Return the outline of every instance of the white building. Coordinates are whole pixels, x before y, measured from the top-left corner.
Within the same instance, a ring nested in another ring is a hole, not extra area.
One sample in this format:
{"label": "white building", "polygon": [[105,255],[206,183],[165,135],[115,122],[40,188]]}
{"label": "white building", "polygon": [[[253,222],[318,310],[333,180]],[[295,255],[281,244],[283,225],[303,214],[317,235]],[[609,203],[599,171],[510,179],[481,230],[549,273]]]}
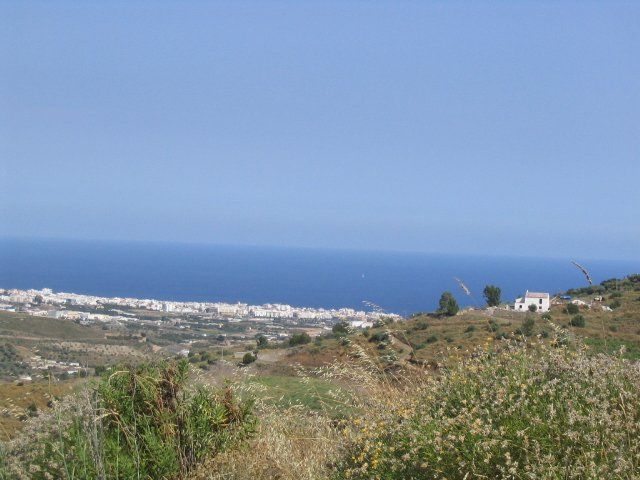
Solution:
{"label": "white building", "polygon": [[349,322],[350,326],[355,329],[360,329],[369,328],[373,327],[373,323],[372,321],[362,320],[353,320]]}
{"label": "white building", "polygon": [[550,297],[549,293],[531,292],[527,291],[524,297],[517,298],[514,304],[514,310],[519,311],[529,311],[530,305],[535,305],[538,312],[547,312],[550,307]]}

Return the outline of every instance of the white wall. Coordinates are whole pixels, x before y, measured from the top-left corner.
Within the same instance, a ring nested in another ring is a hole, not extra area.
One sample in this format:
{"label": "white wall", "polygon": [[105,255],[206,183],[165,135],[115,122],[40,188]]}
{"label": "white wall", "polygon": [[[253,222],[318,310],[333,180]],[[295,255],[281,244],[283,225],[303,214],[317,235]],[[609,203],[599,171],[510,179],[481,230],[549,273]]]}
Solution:
{"label": "white wall", "polygon": [[514,308],[517,311],[528,311],[529,305],[535,305],[539,312],[544,312],[548,311],[550,307],[550,303],[549,298],[520,298],[515,301]]}

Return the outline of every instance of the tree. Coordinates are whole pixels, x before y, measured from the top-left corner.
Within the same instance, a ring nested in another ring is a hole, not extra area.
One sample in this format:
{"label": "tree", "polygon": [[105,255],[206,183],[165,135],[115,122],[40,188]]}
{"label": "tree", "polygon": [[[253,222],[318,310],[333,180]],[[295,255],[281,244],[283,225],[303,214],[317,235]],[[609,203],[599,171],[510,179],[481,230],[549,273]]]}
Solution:
{"label": "tree", "polygon": [[492,285],[487,285],[484,289],[483,294],[486,300],[488,306],[492,307],[500,305],[501,300],[501,290],[499,287]]}
{"label": "tree", "polygon": [[530,304],[528,308],[529,311],[534,313],[537,312],[538,308],[535,304]]}
{"label": "tree", "polygon": [[257,348],[261,349],[262,348],[266,348],[268,345],[268,340],[266,336],[264,335],[258,335],[256,338],[256,340]]}
{"label": "tree", "polygon": [[455,298],[452,293],[447,291],[442,294],[439,303],[439,308],[437,312],[439,315],[446,316],[452,316],[456,315],[459,310],[458,304]]}

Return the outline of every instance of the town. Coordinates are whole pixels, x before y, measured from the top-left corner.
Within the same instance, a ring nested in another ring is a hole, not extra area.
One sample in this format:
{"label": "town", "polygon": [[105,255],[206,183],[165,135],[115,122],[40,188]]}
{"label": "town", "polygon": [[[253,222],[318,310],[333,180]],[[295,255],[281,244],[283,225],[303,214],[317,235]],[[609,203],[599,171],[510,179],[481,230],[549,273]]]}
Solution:
{"label": "town", "polygon": [[[0,301],[7,304],[0,304],[0,309],[10,311],[22,311],[31,315],[108,322],[133,322],[141,321],[132,314],[117,308],[151,311],[176,314],[198,315],[202,318],[235,322],[244,321],[256,321],[263,322],[269,319],[291,325],[311,325],[319,327],[329,326],[338,321],[349,321],[355,329],[370,326],[382,317],[401,318],[397,314],[383,312],[371,303],[375,311],[360,311],[350,308],[330,309],[302,307],[294,307],[284,304],[249,305],[245,303],[232,304],[217,302],[183,302],[146,299],[92,296],[72,293],[54,292],[48,288],[38,290],[0,289]],[[89,314],[86,309],[105,312]],[[75,307],[82,307],[82,311],[74,310]]]}
{"label": "town", "polygon": [[[33,341],[29,338],[19,339],[26,345],[30,345],[32,353],[23,369],[12,373],[25,381],[38,372],[51,372],[67,375],[82,375],[87,368],[117,360],[128,361],[152,356],[159,357],[187,356],[192,352],[214,348],[223,357],[252,343],[259,337],[272,344],[285,343],[293,336],[303,334],[313,338],[331,331],[334,324],[343,323],[355,330],[371,327],[386,319],[401,320],[399,315],[384,312],[371,302],[365,302],[372,311],[355,310],[351,308],[329,309],[291,306],[282,304],[251,305],[244,303],[231,304],[220,302],[187,302],[146,299],[107,297],[58,292],[45,288],[40,290],[0,289],[0,311],[15,321],[36,322],[32,330],[40,336],[45,329],[57,329],[66,331],[73,325],[80,328],[78,341]],[[10,331],[1,331],[0,339],[17,341]],[[60,335],[52,334],[49,338],[56,339]]]}

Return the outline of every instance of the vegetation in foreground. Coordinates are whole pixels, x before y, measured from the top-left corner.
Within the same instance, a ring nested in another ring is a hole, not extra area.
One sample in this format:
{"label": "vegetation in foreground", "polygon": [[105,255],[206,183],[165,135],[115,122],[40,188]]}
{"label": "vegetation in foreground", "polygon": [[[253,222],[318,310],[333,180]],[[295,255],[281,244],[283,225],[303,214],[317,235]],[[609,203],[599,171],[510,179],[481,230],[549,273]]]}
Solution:
{"label": "vegetation in foreground", "polygon": [[[589,355],[585,346],[569,344],[560,336],[555,344],[503,342],[502,348],[486,347],[436,375],[424,370],[386,372],[371,358],[355,347],[352,361],[305,373],[336,384],[328,410],[311,410],[306,406],[257,402],[252,414],[249,403],[234,399],[229,390],[222,397],[201,386],[183,390],[188,374],[188,363],[110,370],[95,389],[60,403],[53,414],[32,420],[24,436],[5,445],[4,478],[50,478],[73,479],[106,478],[199,479],[438,478],[637,479],[640,466],[640,364],[615,355]],[[337,420],[330,410],[338,405],[349,414]]]}
{"label": "vegetation in foreground", "polygon": [[588,356],[583,348],[575,350],[539,344],[532,348],[515,344],[500,352],[480,351],[438,378],[431,377],[390,389],[384,399],[350,424],[345,457],[338,474],[339,478],[374,478],[395,479],[418,478],[446,478],[625,479],[638,478],[640,465],[640,365],[617,357],[600,355]]}
{"label": "vegetation in foreground", "polygon": [[185,361],[165,364],[145,365],[133,368],[115,368],[107,371],[100,382],[80,395],[68,397],[54,407],[53,411],[31,421],[22,436],[6,445],[3,454],[2,474],[4,478],[37,479],[166,479],[183,478],[205,458],[229,447],[252,430],[254,423],[250,403],[237,402],[229,388],[219,396],[202,385],[187,389],[189,364]]}

